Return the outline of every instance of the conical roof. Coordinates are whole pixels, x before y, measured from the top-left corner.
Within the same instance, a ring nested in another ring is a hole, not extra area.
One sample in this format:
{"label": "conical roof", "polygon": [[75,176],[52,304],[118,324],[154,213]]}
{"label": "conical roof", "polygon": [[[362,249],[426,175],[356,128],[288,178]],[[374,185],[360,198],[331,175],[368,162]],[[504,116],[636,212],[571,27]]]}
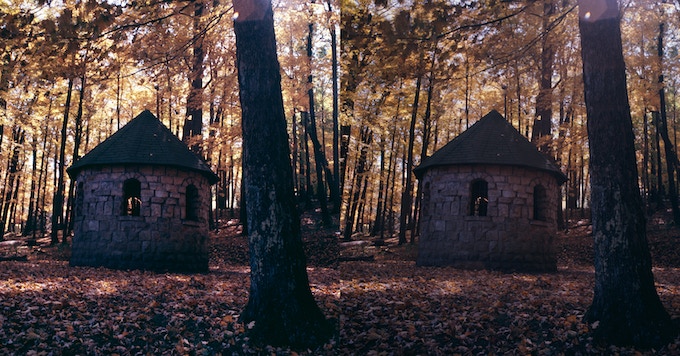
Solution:
{"label": "conical roof", "polygon": [[123,164],[158,165],[178,167],[196,171],[206,176],[211,184],[216,183],[219,179],[212,171],[203,159],[194,153],[165,126],[148,110],[144,111],[69,167],[67,171],[71,177],[75,177],[84,167]]}
{"label": "conical roof", "polygon": [[458,165],[511,165],[547,171],[555,175],[561,185],[567,178],[550,159],[542,153],[507,121],[499,112],[492,110],[472,126],[437,151],[431,156],[426,158],[413,172],[420,179],[427,169],[437,166]]}

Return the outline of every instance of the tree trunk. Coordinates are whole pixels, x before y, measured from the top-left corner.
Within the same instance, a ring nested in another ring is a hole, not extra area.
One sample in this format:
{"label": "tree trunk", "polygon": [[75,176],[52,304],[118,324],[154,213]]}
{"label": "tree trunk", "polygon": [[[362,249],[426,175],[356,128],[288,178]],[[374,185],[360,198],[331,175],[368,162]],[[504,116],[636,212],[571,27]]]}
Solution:
{"label": "tree trunk", "polygon": [[[324,226],[331,226],[331,219],[327,204],[326,186],[324,182],[324,173],[327,172],[327,162],[321,144],[318,139],[314,115],[310,114],[307,123],[308,127],[306,129],[307,134],[312,143],[314,152],[315,166],[315,171],[317,178],[317,197],[322,215],[322,221]],[[333,184],[331,176],[326,175],[326,179],[329,180],[329,185]]]}
{"label": "tree trunk", "polygon": [[[332,110],[333,132],[333,180],[336,186],[334,195],[332,188],[330,198],[333,205],[333,214],[339,214],[342,202],[342,187],[340,183],[340,160],[339,147],[340,143],[339,130],[339,106],[338,69],[337,36],[335,23],[330,23],[332,69]],[[331,6],[332,0],[327,1],[329,12],[333,11]]]}
{"label": "tree trunk", "polygon": [[[86,84],[86,77],[84,73],[81,77],[81,86],[79,92],[79,99],[77,111],[75,119],[74,145],[73,154],[73,161],[76,161],[80,156],[80,147],[82,139],[82,130],[83,106]],[[75,180],[70,180],[66,208],[66,212],[64,220],[64,231],[63,236],[69,236],[72,231],[72,211],[74,199],[75,187]],[[67,239],[63,238],[61,242],[65,243]]]}
{"label": "tree trunk", "polygon": [[[649,145],[649,127],[647,115],[647,101],[645,95],[642,99],[643,112],[642,116],[643,130],[643,144],[642,157],[643,155],[642,170],[643,170],[641,179],[643,187],[643,202],[646,209],[649,210],[650,206],[650,194],[652,190],[650,180],[650,159],[651,155]],[[645,42],[644,35],[642,35],[640,43],[640,54],[643,61],[646,61]]]}
{"label": "tree trunk", "polygon": [[203,93],[203,81],[204,59],[203,36],[201,26],[201,19],[204,7],[202,1],[195,1],[194,6],[193,29],[194,36],[192,66],[190,82],[191,82],[191,88],[187,100],[187,108],[185,120],[183,128],[183,139],[195,153],[201,154],[201,144],[191,139],[196,137],[200,137],[202,133],[202,115]]}
{"label": "tree trunk", "polygon": [[540,140],[543,137],[550,137],[551,133],[552,104],[553,100],[552,89],[552,81],[554,57],[554,49],[549,37],[548,27],[555,10],[553,4],[553,0],[544,0],[543,7],[543,30],[545,32],[542,38],[541,67],[540,91],[536,99],[536,115],[533,126],[532,133],[531,142],[538,146],[539,150],[545,153],[549,152],[549,146],[547,141]]}
{"label": "tree trunk", "polygon": [[4,190],[4,197],[3,208],[0,220],[0,231],[3,235],[7,231],[9,231],[8,227],[11,226],[12,220],[9,213],[11,209],[10,208],[15,198],[15,191],[20,183],[17,179],[20,169],[20,158],[25,136],[24,130],[20,126],[16,125],[12,128],[12,142],[14,143],[11,156],[9,160],[7,175],[7,181]]}
{"label": "tree trunk", "polygon": [[[40,221],[41,237],[45,232],[45,224],[43,220],[46,204],[45,199],[47,195],[44,191],[47,184],[48,175],[47,170],[49,158],[47,158],[51,155],[52,147],[52,140],[48,140],[48,136],[50,135],[49,120],[43,120],[45,124],[43,135],[42,156],[41,154],[40,171],[38,181],[37,192],[38,194],[36,199],[37,203],[36,222],[34,225],[34,232],[31,237],[36,238],[35,230],[37,230],[38,226],[37,222]],[[51,117],[53,99],[50,95],[48,109],[46,117]]]}
{"label": "tree trunk", "polygon": [[312,208],[311,197],[313,193],[311,174],[311,167],[309,149],[309,140],[308,142],[309,135],[307,134],[309,125],[308,126],[309,116],[308,112],[300,112],[301,120],[301,124],[302,135],[301,140],[303,152],[301,154],[301,173],[304,179],[304,188],[302,192],[302,199],[305,209],[308,210]]}
{"label": "tree trunk", "polygon": [[[22,236],[27,236],[31,233],[35,234],[36,208],[36,175],[38,172],[38,167],[37,163],[38,159],[38,138],[37,133],[33,133],[31,141],[32,155],[31,180],[29,198],[28,214],[25,225],[22,232]],[[35,243],[35,240],[31,240],[28,244]]]}
{"label": "tree trunk", "polygon": [[408,223],[411,217],[413,197],[413,184],[412,180],[413,157],[413,153],[415,137],[415,127],[417,116],[418,107],[421,82],[421,77],[419,76],[416,81],[415,95],[413,104],[411,121],[409,129],[409,134],[407,152],[407,157],[405,169],[406,173],[405,182],[402,195],[400,218],[400,227],[398,241],[399,245],[406,243],[406,232],[409,228]]}
{"label": "tree trunk", "polygon": [[655,111],[651,113],[654,121],[655,133],[655,151],[656,155],[655,166],[655,170],[653,167],[652,171],[656,173],[656,180],[657,186],[655,190],[655,196],[656,208],[660,209],[664,207],[663,198],[665,194],[665,187],[663,183],[663,179],[661,153],[661,148],[660,144],[661,138],[659,127],[659,113]]}
{"label": "tree trunk", "polygon": [[[584,318],[593,325],[595,337],[609,343],[622,345],[632,344],[638,347],[653,347],[663,345],[677,333],[656,292],[651,266],[651,258],[646,239],[645,220],[642,203],[638,188],[633,130],[627,93],[625,66],[623,58],[618,6],[616,0],[581,0],[579,10],[585,99],[587,111],[591,172],[591,190],[592,220],[595,255],[595,284],[593,301]],[[598,5],[605,12],[594,12]]]}
{"label": "tree trunk", "polygon": [[349,145],[351,133],[351,125],[341,125],[340,130],[340,178],[339,187],[344,190],[344,181],[347,163],[347,159],[349,154]]}
{"label": "tree trunk", "polygon": [[69,78],[68,82],[67,95],[64,107],[64,114],[60,138],[59,158],[57,162],[55,162],[56,167],[55,172],[55,176],[57,180],[56,185],[56,189],[54,193],[52,216],[51,223],[52,221],[51,244],[55,244],[58,243],[58,231],[61,227],[63,220],[64,187],[65,181],[64,173],[65,169],[65,155],[67,136],[67,127],[72,93],[73,85],[73,79]]}
{"label": "tree trunk", "polygon": [[281,88],[274,30],[273,12],[269,1],[234,1],[234,10],[238,15],[233,25],[236,38],[236,54],[242,114],[243,158],[243,175],[245,187],[251,278],[249,300],[241,316],[243,322],[255,321],[255,325],[249,332],[256,343],[272,345],[287,345],[303,348],[322,343],[330,337],[332,328],[318,307],[310,290],[300,230],[300,221],[295,199],[293,179]]}
{"label": "tree trunk", "polygon": [[522,98],[521,93],[522,95],[521,76],[520,69],[518,61],[516,61],[515,82],[516,89],[517,111],[517,130],[522,134]]}
{"label": "tree trunk", "polygon": [[380,135],[380,164],[379,171],[378,194],[377,199],[376,214],[373,226],[371,232],[371,236],[376,236],[380,231],[382,236],[384,221],[383,207],[384,205],[384,188],[386,184],[385,177],[386,171],[385,167],[386,153],[386,146],[387,142],[384,134]]}
{"label": "tree trunk", "polygon": [[363,187],[367,184],[368,162],[368,154],[369,148],[372,143],[373,134],[371,129],[366,126],[361,127],[360,140],[358,144],[358,159],[357,157],[354,179],[354,183],[351,188],[348,201],[345,217],[345,226],[343,230],[343,239],[347,241],[351,240],[351,235],[355,229],[355,222],[359,208]]}
{"label": "tree trunk", "polygon": [[645,110],[642,117],[643,125],[643,153],[642,151],[643,159],[642,167],[643,171],[642,176],[643,191],[644,193],[643,198],[643,202],[648,210],[650,206],[649,202],[650,198],[651,185],[650,187],[649,166],[650,166],[649,161],[650,156],[649,143],[649,133],[647,116]]}
{"label": "tree trunk", "polygon": [[[423,121],[423,131],[420,163],[428,157],[428,148],[430,144],[430,139],[432,135],[431,109],[434,92],[434,86],[436,81],[435,74],[435,65],[437,52],[436,47],[436,42],[431,64],[430,75],[427,94],[425,113]],[[419,233],[419,222],[422,199],[421,191],[422,193],[422,181],[418,181],[418,187],[415,199],[415,205],[412,217],[413,223],[411,227],[411,234],[409,242],[413,245],[415,242],[415,238]]]}
{"label": "tree trunk", "polygon": [[301,199],[301,194],[302,188],[300,171],[302,166],[302,162],[300,158],[299,148],[299,137],[298,133],[296,115],[297,109],[293,108],[291,123],[292,148],[291,155],[291,161],[294,178],[294,188],[298,199]]}
{"label": "tree trunk", "polygon": [[[309,62],[308,88],[309,110],[309,119],[307,123],[309,126],[306,131],[313,145],[315,164],[315,168],[317,179],[317,197],[321,212],[323,225],[327,227],[331,225],[331,218],[327,203],[327,198],[324,178],[324,174],[327,170],[328,165],[321,143],[319,142],[317,130],[315,108],[312,68],[313,49],[312,45],[313,31],[313,24],[309,22],[308,26],[307,49],[307,58]],[[333,176],[327,176],[325,180],[329,182],[329,187],[333,185]]]}
{"label": "tree trunk", "polygon": [[[668,124],[665,99],[664,76],[662,72],[658,77],[659,89],[659,128],[664,144],[668,182],[668,196],[672,207],[673,219],[675,224],[680,224],[680,207],[678,204],[678,196],[676,188],[675,174],[678,163],[678,158],[673,144],[670,139],[668,132]],[[659,66],[661,71],[663,67],[663,45],[664,25],[662,22],[659,26],[658,47]]]}

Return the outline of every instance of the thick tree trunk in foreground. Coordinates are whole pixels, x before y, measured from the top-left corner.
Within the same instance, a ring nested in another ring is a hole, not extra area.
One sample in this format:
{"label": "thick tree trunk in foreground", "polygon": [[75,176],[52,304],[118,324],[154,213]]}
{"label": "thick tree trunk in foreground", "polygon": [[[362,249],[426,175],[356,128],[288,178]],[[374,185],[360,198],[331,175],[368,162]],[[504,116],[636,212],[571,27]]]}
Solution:
{"label": "thick tree trunk in foreground", "polygon": [[243,322],[256,321],[250,335],[255,342],[271,345],[289,345],[295,347],[306,347],[323,343],[330,335],[332,328],[316,304],[310,290],[300,232],[300,223],[294,195],[293,180],[281,91],[279,66],[276,54],[276,46],[271,5],[269,1],[256,0],[234,1],[234,9],[238,15],[234,24],[240,96],[242,112],[243,152],[243,172],[245,188],[251,275],[250,293],[248,302],[241,316]]}
{"label": "thick tree trunk in foreground", "polygon": [[580,26],[591,167],[592,215],[596,275],[593,300],[585,319],[593,325],[595,336],[607,342],[615,344],[632,344],[639,347],[651,347],[661,345],[669,340],[676,332],[669,316],[662,305],[656,292],[651,267],[651,259],[646,238],[644,211],[638,188],[634,141],[630,111],[626,88],[625,65],[623,59],[618,7],[615,0],[581,0],[580,5]]}

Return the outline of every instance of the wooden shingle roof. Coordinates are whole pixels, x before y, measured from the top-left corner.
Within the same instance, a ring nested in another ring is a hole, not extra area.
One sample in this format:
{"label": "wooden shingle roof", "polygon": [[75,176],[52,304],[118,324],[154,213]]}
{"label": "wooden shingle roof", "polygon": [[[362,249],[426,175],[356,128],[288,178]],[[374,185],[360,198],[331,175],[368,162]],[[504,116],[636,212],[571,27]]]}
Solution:
{"label": "wooden shingle roof", "polygon": [[181,141],[148,110],[145,110],[112,135],[74,163],[66,172],[73,178],[85,167],[127,164],[156,165],[169,166],[197,171],[207,177],[210,183],[214,184],[219,180],[204,160],[193,152]]}
{"label": "wooden shingle roof", "polygon": [[551,172],[561,185],[567,178],[550,159],[542,153],[507,121],[499,112],[493,110],[477,122],[422,162],[414,171],[417,177],[421,178],[427,169],[438,166],[459,165],[510,165],[536,169]]}

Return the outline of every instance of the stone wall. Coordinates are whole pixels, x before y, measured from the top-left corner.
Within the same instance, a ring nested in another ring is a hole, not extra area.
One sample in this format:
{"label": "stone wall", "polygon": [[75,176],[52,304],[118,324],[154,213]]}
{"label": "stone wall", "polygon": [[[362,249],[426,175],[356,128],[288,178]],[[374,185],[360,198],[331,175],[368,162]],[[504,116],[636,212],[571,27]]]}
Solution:
{"label": "stone wall", "polygon": [[[134,166],[93,167],[81,170],[76,179],[76,196],[71,266],[100,266],[118,269],[143,269],[163,271],[202,272],[208,271],[208,224],[210,197],[210,185],[205,177],[197,172],[162,166]],[[141,183],[141,206],[138,216],[123,216],[123,182],[132,177]],[[188,185],[194,185],[198,191],[196,219],[186,219],[186,190]]]}
{"label": "stone wall", "polygon": [[[461,268],[530,271],[556,271],[556,254],[553,241],[556,231],[558,184],[554,176],[544,171],[510,166],[484,166],[462,165],[446,167],[434,167],[428,170],[422,179],[423,195],[421,217],[421,228],[417,261],[418,265],[451,265]],[[471,216],[469,209],[472,182],[477,179],[488,181],[488,199],[487,216]],[[534,219],[533,198],[535,185],[543,185],[548,197],[544,200],[545,208],[540,220]]]}

